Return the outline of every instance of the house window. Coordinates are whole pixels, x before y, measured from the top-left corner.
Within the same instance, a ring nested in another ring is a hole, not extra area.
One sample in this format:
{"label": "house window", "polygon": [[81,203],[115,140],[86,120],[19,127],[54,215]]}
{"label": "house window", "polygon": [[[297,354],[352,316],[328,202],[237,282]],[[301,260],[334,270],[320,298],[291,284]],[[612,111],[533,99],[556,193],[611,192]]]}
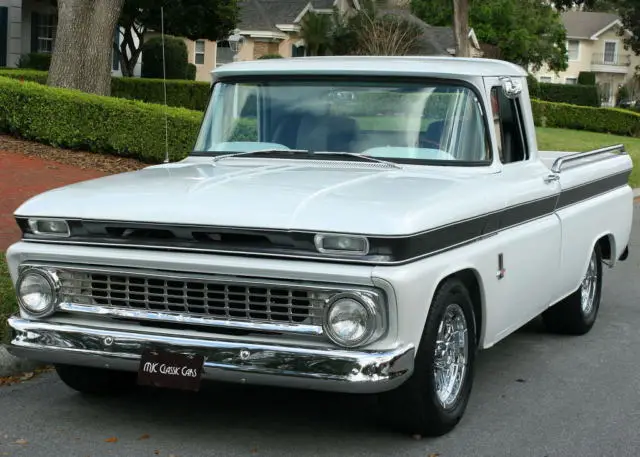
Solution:
{"label": "house window", "polygon": [[40,53],[51,53],[53,50],[55,38],[57,22],[57,17],[53,14],[33,14],[35,21],[31,24],[35,31],[34,35],[35,41],[34,51]]}
{"label": "house window", "polygon": [[294,44],[293,46],[292,44],[292,51],[291,53],[292,57],[304,57],[306,52],[305,53],[306,49],[304,45],[298,45]]}
{"label": "house window", "polygon": [[579,41],[577,40],[569,40],[567,44],[568,54],[568,58],[569,60],[574,61],[578,60],[579,56]]}
{"label": "house window", "polygon": [[615,62],[616,56],[616,42],[605,42],[604,45],[604,63],[611,64]]}
{"label": "house window", "polygon": [[551,77],[543,76],[541,77],[540,78],[540,82],[543,83],[551,83],[552,81]]}
{"label": "house window", "polygon": [[204,64],[205,52],[205,41],[203,40],[197,40],[195,43],[195,64],[200,65]]}
{"label": "house window", "polygon": [[577,84],[577,78],[573,77],[567,77],[565,80],[566,84]]}
{"label": "house window", "polygon": [[222,65],[233,61],[234,54],[230,47],[230,43],[226,40],[221,41],[216,41],[216,66]]}

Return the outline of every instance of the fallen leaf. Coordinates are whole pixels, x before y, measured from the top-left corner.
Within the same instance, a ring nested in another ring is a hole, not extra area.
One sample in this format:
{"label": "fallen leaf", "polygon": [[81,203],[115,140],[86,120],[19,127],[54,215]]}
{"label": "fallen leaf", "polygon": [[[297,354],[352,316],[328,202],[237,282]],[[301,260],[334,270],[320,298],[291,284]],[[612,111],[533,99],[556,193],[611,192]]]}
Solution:
{"label": "fallen leaf", "polygon": [[432,453],[427,457],[437,457],[441,454],[437,453]]}
{"label": "fallen leaf", "polygon": [[28,441],[24,439],[19,439],[15,441],[15,444],[19,444],[21,445],[28,444]]}
{"label": "fallen leaf", "polygon": [[36,375],[35,374],[34,372],[26,372],[20,377],[20,381],[24,381],[32,378]]}
{"label": "fallen leaf", "polygon": [[145,440],[150,438],[150,435],[148,434],[144,434],[137,439],[139,440]]}
{"label": "fallen leaf", "polygon": [[160,453],[160,451],[158,450],[154,450],[154,454],[157,455],[161,454]]}
{"label": "fallen leaf", "polygon": [[106,439],[103,441],[111,443],[116,442],[118,441],[117,437],[111,437]]}

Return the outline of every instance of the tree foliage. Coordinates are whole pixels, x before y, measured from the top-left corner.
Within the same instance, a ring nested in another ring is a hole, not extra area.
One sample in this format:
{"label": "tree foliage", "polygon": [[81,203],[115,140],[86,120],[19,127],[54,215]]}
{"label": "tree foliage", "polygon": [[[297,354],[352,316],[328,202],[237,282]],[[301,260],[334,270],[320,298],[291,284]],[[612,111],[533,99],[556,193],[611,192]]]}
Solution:
{"label": "tree foliage", "polygon": [[239,8],[236,0],[126,0],[118,24],[124,28],[123,39],[120,46],[120,58],[125,76],[132,76],[134,67],[140,55],[145,33],[150,30],[160,32],[162,24],[161,7],[163,7],[164,21],[164,30],[166,34],[184,37],[192,40],[203,39],[216,41],[226,38],[236,26],[239,15]]}
{"label": "tree foliage", "polygon": [[[471,0],[469,12],[469,25],[474,31],[480,42],[498,47],[502,59],[521,65],[534,72],[546,64],[552,71],[563,71],[569,66],[566,45],[566,32],[559,13],[550,6],[538,0]],[[451,26],[453,22],[453,8],[451,0],[412,0],[411,5],[413,13],[428,24],[438,26]]]}
{"label": "tree foliage", "polygon": [[322,55],[326,54],[341,55],[407,55],[413,50],[418,38],[423,32],[400,11],[386,9],[384,1],[376,0],[360,0],[361,8],[354,13],[347,15],[334,8],[332,15],[311,12],[306,14],[301,25],[301,36],[305,41],[311,55]]}

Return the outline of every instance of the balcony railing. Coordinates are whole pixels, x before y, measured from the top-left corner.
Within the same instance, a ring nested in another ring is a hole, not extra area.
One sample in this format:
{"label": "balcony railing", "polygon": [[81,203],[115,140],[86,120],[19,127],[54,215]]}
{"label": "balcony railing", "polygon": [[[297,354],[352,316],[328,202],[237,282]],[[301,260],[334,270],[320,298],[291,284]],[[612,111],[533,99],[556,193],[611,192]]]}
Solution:
{"label": "balcony railing", "polygon": [[631,54],[620,54],[616,55],[601,53],[596,53],[592,55],[592,59],[591,63],[595,65],[602,65],[625,66],[631,66]]}

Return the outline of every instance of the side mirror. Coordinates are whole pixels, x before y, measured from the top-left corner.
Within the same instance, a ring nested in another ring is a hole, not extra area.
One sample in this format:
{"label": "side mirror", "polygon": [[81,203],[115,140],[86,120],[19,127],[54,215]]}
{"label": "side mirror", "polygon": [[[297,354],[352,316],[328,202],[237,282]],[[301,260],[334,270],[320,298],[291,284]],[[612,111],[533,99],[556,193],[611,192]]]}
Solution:
{"label": "side mirror", "polygon": [[507,98],[511,99],[515,99],[521,94],[522,90],[522,85],[520,81],[515,81],[508,77],[501,77],[500,79],[502,84],[502,88],[503,92]]}

